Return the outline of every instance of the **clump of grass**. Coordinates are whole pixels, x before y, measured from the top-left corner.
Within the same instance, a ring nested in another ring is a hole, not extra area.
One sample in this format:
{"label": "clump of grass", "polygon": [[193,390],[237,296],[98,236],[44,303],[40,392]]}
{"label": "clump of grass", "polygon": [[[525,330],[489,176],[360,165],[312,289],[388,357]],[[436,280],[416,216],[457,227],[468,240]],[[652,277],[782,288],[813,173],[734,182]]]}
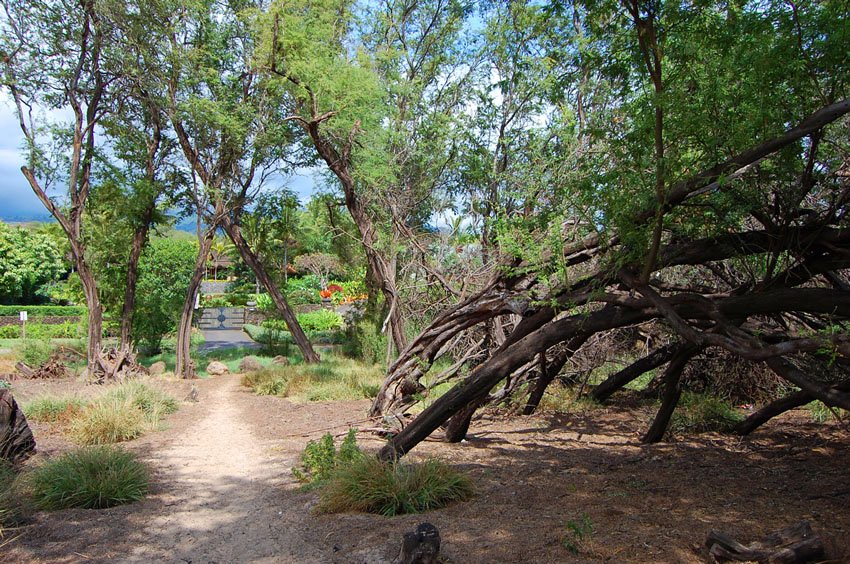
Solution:
{"label": "clump of grass", "polygon": [[80,398],[68,397],[44,397],[25,403],[22,407],[24,414],[29,420],[39,422],[61,422],[66,423],[70,421],[82,411],[85,404]]}
{"label": "clump of grass", "polygon": [[471,480],[442,461],[431,459],[421,463],[384,462],[370,456],[359,456],[349,463],[334,470],[321,488],[318,510],[325,513],[356,512],[372,513],[387,516],[422,512],[440,508],[456,501],[465,501],[475,495]]}
{"label": "clump of grass", "polygon": [[30,366],[39,366],[48,360],[56,348],[46,339],[26,339],[21,341],[15,348],[16,355],[25,363]]}
{"label": "clump of grass", "polygon": [[161,391],[140,382],[133,381],[125,383],[113,388],[81,411],[79,415],[72,420],[70,430],[71,435],[79,444],[90,445],[105,444],[130,440],[138,437],[146,431],[157,427],[162,416],[176,411],[178,405],[175,399]]}
{"label": "clump of grass", "polygon": [[16,475],[13,466],[4,459],[0,459],[0,539],[2,539],[4,528],[11,527],[19,524],[21,517],[22,509],[15,491]]}
{"label": "clump of grass", "polygon": [[70,427],[70,435],[77,443],[85,445],[100,445],[131,440],[141,436],[147,427],[146,423],[145,414],[130,401],[125,399],[108,398],[99,400],[85,408],[77,417],[72,420]]}
{"label": "clump of grass", "polygon": [[107,402],[114,400],[119,402],[126,401],[136,408],[142,411],[149,420],[157,420],[161,416],[175,412],[178,408],[177,400],[160,390],[137,381],[131,381],[122,384],[108,391],[100,400]]}
{"label": "clump of grass", "polygon": [[720,432],[730,431],[736,424],[743,420],[744,416],[733,408],[728,402],[711,395],[685,392],[682,396],[671,420],[668,432],[676,434],[698,433],[711,431]]}
{"label": "clump of grass", "polygon": [[805,406],[814,422],[819,423],[823,423],[833,419],[840,420],[848,413],[847,411],[839,408],[831,408],[819,400],[815,400]]}
{"label": "clump of grass", "polygon": [[589,396],[579,396],[577,387],[565,386],[559,383],[552,383],[547,389],[539,404],[539,411],[547,411],[559,413],[585,413],[591,411],[600,407],[600,404],[594,400]]}
{"label": "clump of grass", "polygon": [[383,373],[379,366],[365,364],[356,360],[328,355],[321,364],[302,364],[269,367],[242,376],[242,384],[253,389],[258,395],[273,395],[290,398],[301,401],[333,401],[372,398],[377,392],[383,379]]}
{"label": "clump of grass", "polygon": [[35,469],[28,478],[28,484],[37,507],[44,509],[57,509],[74,507],[89,508],[106,508],[143,499],[148,487],[148,472],[144,465],[137,461],[134,455],[116,447],[102,446],[74,450],[56,458]]}

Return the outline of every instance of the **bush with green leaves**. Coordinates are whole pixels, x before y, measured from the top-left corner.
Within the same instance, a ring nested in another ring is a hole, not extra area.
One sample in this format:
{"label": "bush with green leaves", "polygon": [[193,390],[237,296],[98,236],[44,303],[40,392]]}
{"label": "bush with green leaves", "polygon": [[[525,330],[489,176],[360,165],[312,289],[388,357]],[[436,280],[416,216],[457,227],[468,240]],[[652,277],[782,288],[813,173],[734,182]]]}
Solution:
{"label": "bush with green leaves", "polygon": [[19,359],[30,366],[39,366],[48,360],[54,352],[55,348],[48,340],[26,339],[17,344],[15,348],[16,354]]}
{"label": "bush with green leaves", "polygon": [[74,507],[100,509],[141,500],[148,491],[149,482],[148,469],[132,454],[119,448],[108,446],[77,449],[50,460],[34,470],[28,478],[28,485],[37,507],[50,510]]}
{"label": "bush with green leaves", "polygon": [[26,310],[29,318],[46,317],[83,317],[87,316],[87,308],[84,306],[67,306],[45,305],[0,305],[0,316],[18,316],[20,311]]}
{"label": "bush with green leaves", "polygon": [[728,432],[738,423],[744,419],[743,415],[732,407],[728,402],[711,395],[688,392],[684,392],[674,413],[669,426],[668,432],[674,434],[681,434],[711,432]]}
{"label": "bush with green leaves", "polygon": [[473,484],[469,478],[440,460],[430,459],[420,463],[397,462],[383,462],[372,456],[362,455],[343,465],[337,465],[320,488],[320,497],[317,508],[320,512],[335,513],[354,511],[390,516],[428,511],[441,508],[451,503],[470,499],[474,494]]}
{"label": "bush with green leaves", "polygon": [[329,433],[324,435],[321,439],[308,442],[301,457],[301,468],[295,467],[292,470],[294,476],[308,487],[312,487],[320,485],[326,481],[336,469],[350,464],[354,461],[364,456],[356,442],[356,429],[350,429],[337,450],[333,436]]}

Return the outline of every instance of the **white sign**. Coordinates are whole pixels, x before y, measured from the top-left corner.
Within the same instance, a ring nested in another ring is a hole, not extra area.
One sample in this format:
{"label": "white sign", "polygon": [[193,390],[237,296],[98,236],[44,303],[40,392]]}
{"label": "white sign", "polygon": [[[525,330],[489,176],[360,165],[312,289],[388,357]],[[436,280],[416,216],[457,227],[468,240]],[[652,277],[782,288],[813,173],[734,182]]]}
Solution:
{"label": "white sign", "polygon": [[27,311],[21,311],[20,314],[20,321],[24,322],[28,320],[28,315]]}

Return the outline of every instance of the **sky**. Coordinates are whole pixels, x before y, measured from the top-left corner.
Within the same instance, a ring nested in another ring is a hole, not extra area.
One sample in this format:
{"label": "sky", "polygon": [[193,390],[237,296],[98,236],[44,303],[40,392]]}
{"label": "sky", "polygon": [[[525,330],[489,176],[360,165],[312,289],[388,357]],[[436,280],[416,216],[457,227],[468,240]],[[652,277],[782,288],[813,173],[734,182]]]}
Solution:
{"label": "sky", "polygon": [[[9,100],[2,96],[0,100],[0,221],[19,221],[50,220],[50,215],[35,195],[19,169],[26,163],[21,149],[24,145],[23,138],[13,107]],[[316,188],[321,186],[322,180],[317,169],[300,169],[293,175],[279,180],[280,184],[285,184],[297,194],[302,203],[306,203]],[[269,185],[271,188],[276,179],[272,179]]]}

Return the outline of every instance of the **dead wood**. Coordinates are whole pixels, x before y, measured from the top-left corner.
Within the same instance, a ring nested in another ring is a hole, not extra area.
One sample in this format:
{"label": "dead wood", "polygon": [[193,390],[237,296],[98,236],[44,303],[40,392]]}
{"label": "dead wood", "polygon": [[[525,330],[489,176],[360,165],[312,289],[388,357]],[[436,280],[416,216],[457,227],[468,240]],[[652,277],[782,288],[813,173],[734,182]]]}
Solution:
{"label": "dead wood", "polygon": [[773,564],[804,564],[821,558],[824,554],[824,545],[819,536],[813,533],[810,523],[804,520],[779,531],[774,532],[768,535],[761,540],[748,545],[744,545],[728,535],[714,530],[709,533],[705,545],[709,550],[709,554],[712,562],[738,561],[743,562],[754,562]]}
{"label": "dead wood", "polygon": [[626,367],[610,376],[591,391],[590,395],[595,401],[604,402],[614,393],[647,372],[656,368],[670,361],[677,348],[677,344],[667,344],[655,350]]}
{"label": "dead wood", "polygon": [[11,390],[5,389],[0,389],[0,458],[14,464],[21,462],[35,452],[36,444],[30,428],[23,413],[14,399]]}
{"label": "dead wood", "polygon": [[439,554],[441,541],[438,529],[433,525],[427,522],[419,524],[414,532],[409,532],[404,534],[402,546],[398,557],[394,560],[394,564],[437,564],[439,561]]}

